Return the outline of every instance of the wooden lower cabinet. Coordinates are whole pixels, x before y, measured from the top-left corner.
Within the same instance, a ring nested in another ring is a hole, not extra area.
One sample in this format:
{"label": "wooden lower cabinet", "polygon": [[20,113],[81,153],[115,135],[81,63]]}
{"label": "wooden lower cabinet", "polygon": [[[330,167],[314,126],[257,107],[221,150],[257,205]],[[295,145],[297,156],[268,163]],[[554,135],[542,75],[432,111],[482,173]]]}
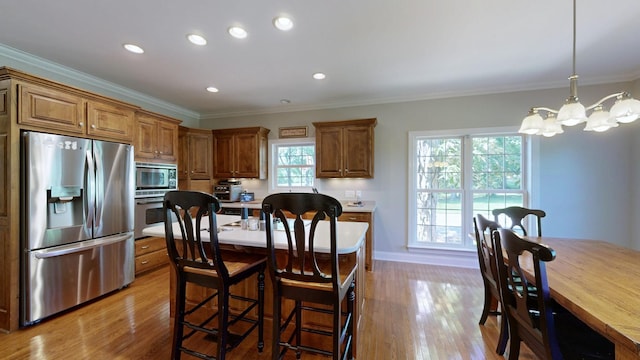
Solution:
{"label": "wooden lower cabinet", "polygon": [[366,233],[366,237],[365,241],[366,243],[365,266],[366,270],[370,271],[374,271],[373,252],[374,241],[373,238],[373,229],[374,225],[373,218],[373,212],[343,212],[341,216],[338,219],[338,221],[364,222],[368,223],[369,226]]}
{"label": "wooden lower cabinet", "polygon": [[[358,330],[364,309],[365,293],[365,272],[363,271],[365,264],[366,242],[363,242],[361,247],[356,252],[340,256],[340,265],[351,266],[355,263],[359,264],[356,276],[355,301],[354,308],[354,357],[356,356],[358,340]],[[265,327],[271,327],[273,319],[273,284],[267,269],[265,273],[265,305],[264,309]],[[192,306],[213,293],[213,290],[187,283],[186,293],[188,306]],[[306,312],[303,316],[303,322],[326,330],[331,331],[331,315]],[[257,278],[254,276],[232,287],[231,291],[235,294],[257,298]],[[175,315],[175,289],[176,283],[175,272],[171,269],[170,278],[170,314],[173,319]],[[264,253],[265,249],[235,247],[227,246],[224,251],[244,251],[253,253],[257,252]],[[293,307],[293,301],[287,299],[282,304],[282,312],[283,320]],[[237,311],[245,304],[239,304],[237,300],[230,299],[230,311]],[[331,349],[328,337],[323,344],[313,344],[324,348]],[[216,312],[215,301],[211,306],[210,313]],[[253,315],[257,317],[257,309],[253,310]],[[342,308],[346,310],[346,298]]]}
{"label": "wooden lower cabinet", "polygon": [[154,269],[161,266],[169,263],[165,239],[161,237],[150,237],[141,239],[135,241],[135,274],[137,275],[148,270]]}

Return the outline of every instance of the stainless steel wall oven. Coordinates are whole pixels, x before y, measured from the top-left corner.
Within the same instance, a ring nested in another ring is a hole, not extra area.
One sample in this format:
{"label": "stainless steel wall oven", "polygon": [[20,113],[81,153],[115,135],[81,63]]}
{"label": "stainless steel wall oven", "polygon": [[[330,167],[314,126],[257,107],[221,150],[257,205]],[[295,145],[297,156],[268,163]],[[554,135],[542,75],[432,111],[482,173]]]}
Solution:
{"label": "stainless steel wall oven", "polygon": [[134,235],[136,239],[145,237],[142,233],[145,227],[161,224],[164,220],[162,211],[164,194],[168,191],[177,190],[177,166],[173,164],[143,163],[136,163],[136,181],[135,204],[135,222]]}

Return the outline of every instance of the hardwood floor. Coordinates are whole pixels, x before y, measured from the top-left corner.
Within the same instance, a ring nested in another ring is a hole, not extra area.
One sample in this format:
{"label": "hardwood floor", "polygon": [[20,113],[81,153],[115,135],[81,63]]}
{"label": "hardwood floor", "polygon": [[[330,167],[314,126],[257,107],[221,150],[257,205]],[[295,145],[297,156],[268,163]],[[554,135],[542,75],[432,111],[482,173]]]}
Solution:
{"label": "hardwood floor", "polygon": [[[485,326],[477,325],[482,309],[483,288],[479,270],[379,261],[375,261],[375,272],[367,273],[366,310],[361,321],[358,359],[367,360],[418,359],[505,359],[494,353],[498,332],[495,318],[490,317]],[[169,282],[169,267],[165,267],[137,278],[130,287],[76,309],[33,326],[8,334],[0,334],[0,359],[169,359],[171,336],[168,296]],[[267,340],[265,352],[258,354],[255,348],[256,335],[247,340],[226,357],[231,360],[269,359],[270,346]],[[536,359],[523,344],[520,359]],[[270,322],[265,325],[265,340],[270,339]],[[321,356],[307,356],[303,354],[303,359],[328,359]],[[286,359],[294,359],[293,353]]]}

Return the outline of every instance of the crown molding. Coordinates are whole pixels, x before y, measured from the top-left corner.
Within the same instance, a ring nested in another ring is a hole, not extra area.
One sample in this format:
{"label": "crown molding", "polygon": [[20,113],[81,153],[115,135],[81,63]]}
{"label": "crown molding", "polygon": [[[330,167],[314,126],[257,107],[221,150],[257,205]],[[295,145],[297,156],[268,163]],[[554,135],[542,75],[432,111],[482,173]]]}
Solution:
{"label": "crown molding", "polygon": [[184,120],[195,121],[200,121],[200,114],[179,106],[147,95],[142,93],[68,67],[56,63],[8,46],[0,43],[0,60],[4,65],[39,76],[95,92],[124,101],[132,103],[146,109]]}

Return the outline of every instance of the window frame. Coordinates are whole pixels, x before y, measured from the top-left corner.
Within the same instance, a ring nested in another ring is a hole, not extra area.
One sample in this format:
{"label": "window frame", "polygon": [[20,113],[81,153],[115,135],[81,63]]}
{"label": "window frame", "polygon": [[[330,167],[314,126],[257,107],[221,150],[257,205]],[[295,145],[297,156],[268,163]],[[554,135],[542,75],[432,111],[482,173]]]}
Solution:
{"label": "window frame", "polygon": [[[269,193],[288,192],[312,192],[314,187],[319,188],[318,180],[315,176],[316,166],[317,166],[315,150],[315,138],[306,137],[308,138],[275,139],[269,141],[270,154],[269,159],[269,169],[270,177],[268,182],[269,184]],[[283,187],[277,186],[277,174],[278,170],[277,161],[278,163],[277,154],[278,154],[277,149],[280,146],[303,146],[306,145],[310,145],[314,147],[314,164],[312,170],[314,175],[313,180],[313,186],[305,186]]]}
{"label": "window frame", "polygon": [[[407,238],[406,245],[408,249],[430,249],[464,251],[476,251],[475,240],[470,234],[474,233],[473,224],[473,194],[477,192],[488,193],[521,193],[523,198],[523,206],[529,206],[530,196],[530,182],[532,169],[531,160],[532,153],[530,137],[519,133],[515,127],[495,127],[493,128],[479,128],[427,131],[409,131],[408,136],[408,205]],[[426,244],[417,242],[418,227],[416,222],[417,216],[417,192],[416,165],[417,140],[426,138],[462,138],[462,189],[443,189],[443,192],[462,192],[461,206],[462,226],[462,242],[459,246],[448,243],[441,244],[431,243]],[[509,136],[517,136],[522,136],[521,156],[522,162],[521,167],[521,190],[474,190],[472,186],[472,149],[471,142],[474,137]]]}

